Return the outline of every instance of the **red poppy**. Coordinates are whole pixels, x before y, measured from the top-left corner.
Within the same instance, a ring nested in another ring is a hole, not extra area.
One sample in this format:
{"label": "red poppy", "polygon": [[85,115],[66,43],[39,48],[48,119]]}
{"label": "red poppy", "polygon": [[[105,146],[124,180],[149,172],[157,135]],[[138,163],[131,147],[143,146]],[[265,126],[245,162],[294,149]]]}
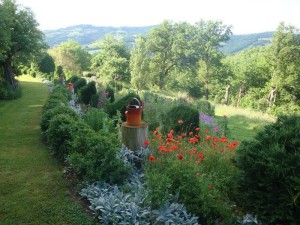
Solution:
{"label": "red poppy", "polygon": [[171,151],[178,149],[178,146],[174,145],[173,145],[171,146],[170,146],[169,150],[170,148],[170,152]]}
{"label": "red poppy", "polygon": [[150,143],[148,139],[147,138],[144,142],[144,144],[145,146],[149,146]]}
{"label": "red poppy", "polygon": [[228,118],[227,115],[222,116],[225,118],[223,119],[227,119]]}
{"label": "red poppy", "polygon": [[178,154],[177,156],[179,160],[182,160],[183,159],[183,155],[182,154]]}
{"label": "red poppy", "polygon": [[193,134],[193,132],[189,132],[189,135],[192,136]]}
{"label": "red poppy", "polygon": [[206,141],[210,140],[210,138],[211,138],[208,134],[205,138]]}
{"label": "red poppy", "polygon": [[198,127],[194,129],[197,131],[199,131],[201,129]]}
{"label": "red poppy", "polygon": [[155,161],[155,157],[152,155],[150,155],[148,161],[149,159],[149,162],[153,163]]}
{"label": "red poppy", "polygon": [[178,120],[178,124],[183,124],[183,120]]}
{"label": "red poppy", "polygon": [[182,140],[182,136],[179,135],[177,138],[178,140]]}
{"label": "red poppy", "polygon": [[200,173],[196,173],[196,176],[199,177],[200,175]]}
{"label": "red poppy", "polygon": [[167,152],[167,150],[166,146],[160,145],[162,146],[158,146],[158,150],[162,152]]}

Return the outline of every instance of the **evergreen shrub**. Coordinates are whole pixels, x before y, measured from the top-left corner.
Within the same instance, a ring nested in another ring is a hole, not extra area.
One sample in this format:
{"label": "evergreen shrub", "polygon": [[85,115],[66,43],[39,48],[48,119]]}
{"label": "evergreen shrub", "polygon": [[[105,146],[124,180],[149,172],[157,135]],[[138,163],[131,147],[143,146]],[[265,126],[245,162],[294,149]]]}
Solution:
{"label": "evergreen shrub", "polygon": [[[96,133],[94,132],[89,132],[89,135],[77,136],[73,143],[73,149],[77,150],[69,155],[69,160],[72,166],[78,174],[82,176],[85,180],[92,181],[104,181],[112,184],[115,183],[121,183],[129,176],[130,167],[124,165],[123,160],[116,158],[116,154],[119,149],[119,141],[117,141],[117,135],[113,133],[101,130]],[[87,151],[83,152],[84,148]]]}
{"label": "evergreen shrub", "polygon": [[74,89],[75,93],[79,94],[78,93],[78,91],[83,87],[86,85],[87,85],[87,83],[86,79],[82,78],[81,78],[75,82],[74,85]]}
{"label": "evergreen shrub", "polygon": [[69,115],[61,114],[55,116],[50,120],[48,129],[45,133],[47,142],[50,146],[53,152],[55,157],[61,161],[65,159],[72,150],[72,142],[76,135],[86,135],[86,133],[90,128],[86,123],[80,120],[74,118]]}
{"label": "evergreen shrub", "polygon": [[42,116],[40,124],[41,130],[44,132],[48,129],[50,120],[55,116],[61,114],[69,115],[70,116],[75,119],[79,118],[75,111],[70,108],[66,106],[59,105],[53,108],[49,109],[42,114]]}
{"label": "evergreen shrub", "polygon": [[93,95],[96,95],[97,92],[96,87],[96,83],[93,81],[92,81],[80,89],[79,93],[79,97],[80,101],[87,105],[90,104],[91,100]]}
{"label": "evergreen shrub", "polygon": [[[174,107],[165,114],[162,114],[162,117],[163,131],[166,132],[173,129],[176,132],[186,132],[195,131],[196,128],[199,127],[199,112],[195,109],[187,105],[179,105]],[[180,119],[183,123],[179,123]]]}
{"label": "evergreen shrub", "polygon": [[300,216],[299,218],[300,207],[300,140],[299,136],[300,132],[300,116],[282,116],[273,124],[267,125],[263,131],[258,133],[253,141],[243,141],[237,152],[236,165],[242,171],[237,181],[239,188],[238,202],[242,205],[245,210],[255,213],[262,221],[269,225],[286,224],[295,225],[300,223]]}

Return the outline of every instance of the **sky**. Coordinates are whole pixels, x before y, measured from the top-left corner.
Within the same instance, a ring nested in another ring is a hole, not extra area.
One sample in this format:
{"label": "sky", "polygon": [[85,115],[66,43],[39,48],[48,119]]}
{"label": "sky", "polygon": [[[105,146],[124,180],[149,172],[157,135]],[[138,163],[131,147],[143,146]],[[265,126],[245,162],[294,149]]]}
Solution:
{"label": "sky", "polygon": [[111,26],[115,27],[126,26],[139,26],[158,25],[165,20],[169,20],[175,22],[188,22],[192,24],[201,20],[206,20],[221,21],[225,25],[232,26],[232,30],[233,34],[244,34],[257,33],[276,30],[280,22],[300,28],[300,0],[16,0],[17,4],[30,8],[33,12],[41,30],[51,30],[75,25],[86,24],[98,26]]}

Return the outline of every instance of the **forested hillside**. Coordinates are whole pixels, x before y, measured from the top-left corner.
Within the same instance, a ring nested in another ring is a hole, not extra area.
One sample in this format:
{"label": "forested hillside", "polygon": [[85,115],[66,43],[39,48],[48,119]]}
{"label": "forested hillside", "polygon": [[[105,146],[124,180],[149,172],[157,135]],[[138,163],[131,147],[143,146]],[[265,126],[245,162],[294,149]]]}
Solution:
{"label": "forested hillside", "polygon": [[[46,37],[46,41],[50,47],[53,47],[69,40],[72,40],[87,48],[89,50],[93,50],[94,47],[91,44],[103,38],[105,35],[110,34],[114,36],[122,39],[128,47],[132,47],[135,40],[136,36],[145,34],[149,32],[149,30],[158,26],[131,27],[100,27],[89,25],[78,25],[65,28],[54,30],[48,30],[44,31]],[[274,32],[266,32],[262,33],[251,34],[241,35],[231,35],[229,40],[221,47],[221,51],[226,54],[236,53],[245,49],[249,47],[262,46],[270,44]]]}

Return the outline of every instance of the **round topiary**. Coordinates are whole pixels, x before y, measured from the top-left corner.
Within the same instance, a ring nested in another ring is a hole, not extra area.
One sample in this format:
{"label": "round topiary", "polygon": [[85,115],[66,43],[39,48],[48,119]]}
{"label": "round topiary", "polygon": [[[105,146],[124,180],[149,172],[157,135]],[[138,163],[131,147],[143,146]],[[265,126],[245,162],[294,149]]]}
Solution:
{"label": "round topiary", "polygon": [[163,128],[162,128],[164,132],[170,132],[168,131],[173,130],[176,132],[191,132],[195,131],[196,128],[199,127],[199,112],[195,109],[189,106],[185,105],[174,106],[170,111],[169,110],[166,114],[162,115],[162,120]]}
{"label": "round topiary", "polygon": [[70,108],[66,106],[59,105],[46,111],[42,114],[42,116],[40,124],[41,130],[44,132],[48,129],[49,125],[49,121],[55,116],[59,114],[63,114],[68,115],[74,118],[74,119],[78,118],[79,120],[79,116],[78,116],[75,111]]}
{"label": "round topiary", "polygon": [[80,89],[79,99],[85,104],[87,105],[90,104],[91,100],[92,100],[92,96],[96,94],[97,92],[96,87],[96,83],[93,81],[92,81]]}
{"label": "round topiary", "polygon": [[258,133],[253,141],[243,141],[238,150],[236,156],[236,165],[242,171],[237,181],[239,188],[239,192],[234,194],[238,197],[238,201],[245,210],[252,212],[257,215],[259,219],[269,225],[286,224],[300,224],[300,219],[299,215],[300,209],[300,116],[279,117],[276,123],[266,126],[264,131]]}
{"label": "round topiary", "polygon": [[78,91],[83,87],[86,85],[87,85],[87,83],[86,79],[82,78],[81,78],[75,82],[74,85],[74,89],[75,93],[79,94],[78,93]]}

